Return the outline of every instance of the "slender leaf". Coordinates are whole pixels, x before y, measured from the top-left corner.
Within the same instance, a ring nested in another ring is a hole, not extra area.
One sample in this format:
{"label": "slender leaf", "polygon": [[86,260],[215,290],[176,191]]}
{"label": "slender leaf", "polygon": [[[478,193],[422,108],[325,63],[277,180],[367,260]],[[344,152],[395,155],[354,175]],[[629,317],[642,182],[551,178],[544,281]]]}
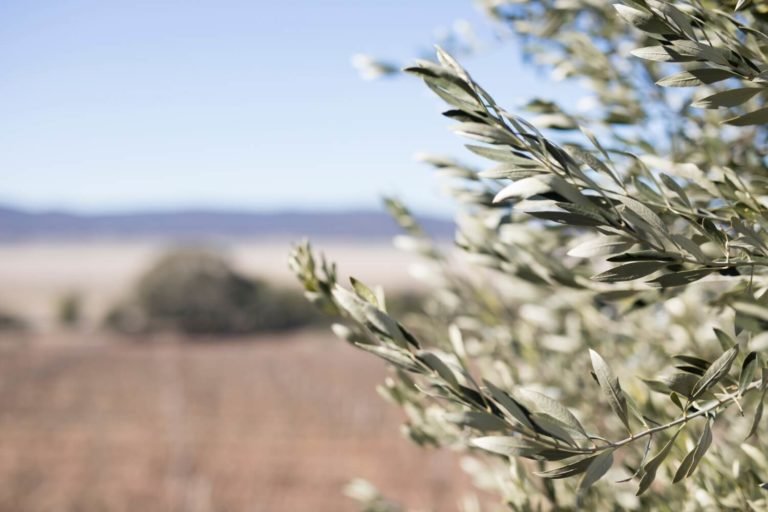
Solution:
{"label": "slender leaf", "polygon": [[571,433],[573,431],[566,424],[546,413],[533,412],[530,417],[536,427],[538,432],[547,436],[564,442],[574,447],[578,446]]}
{"label": "slender leaf", "polygon": [[759,364],[759,359],[756,352],[750,352],[745,358],[743,362],[739,378],[739,393],[743,394],[751,382],[755,371]]}
{"label": "slender leaf", "polygon": [[610,369],[602,357],[596,351],[589,349],[593,369],[598,382],[603,392],[607,397],[610,405],[614,412],[620,419],[628,431],[630,430],[628,418],[627,404],[625,396],[618,379]]}
{"label": "slender leaf", "polygon": [[540,164],[528,157],[516,154],[514,148],[501,146],[483,146],[470,144],[466,144],[465,147],[472,152],[485,158],[496,162],[518,164],[523,163],[529,165]]}
{"label": "slender leaf", "polygon": [[573,414],[568,409],[558,402],[547,396],[532,390],[524,389],[517,389],[516,396],[523,398],[525,401],[535,405],[538,410],[551,416],[570,428],[578,432],[586,438],[589,438],[583,426]]}
{"label": "slender leaf", "polygon": [[671,28],[654,14],[649,12],[625,5],[621,4],[614,4],[614,7],[620,16],[629,23],[642,31],[658,34],[670,34],[675,32]]}
{"label": "slender leaf", "polygon": [[600,236],[581,243],[569,250],[567,254],[573,257],[588,258],[593,256],[613,253],[628,249],[632,246],[632,242],[628,242],[626,238],[618,236]]}
{"label": "slender leaf", "polygon": [[667,232],[667,228],[659,216],[648,207],[642,203],[631,198],[622,196],[619,199],[626,207],[640,217],[643,221],[656,230],[661,234],[665,234]]}
{"label": "slender leaf", "polygon": [[483,382],[488,389],[494,401],[500,405],[505,410],[509,413],[510,417],[529,429],[534,431],[534,426],[530,419],[530,413],[520,404],[516,401],[507,393],[490,382],[484,380]]}
{"label": "slender leaf", "polygon": [[714,271],[711,269],[697,269],[693,270],[689,270],[667,273],[647,282],[663,288],[673,287],[686,285],[701,279],[711,274]]}
{"label": "slender leaf", "polygon": [[668,262],[652,261],[638,261],[624,264],[610,269],[592,277],[593,280],[604,282],[618,282],[634,280],[644,277],[668,265]]}
{"label": "slender leaf", "polygon": [[454,373],[446,363],[442,361],[442,359],[433,352],[422,350],[417,353],[416,357],[419,360],[436,373],[453,388],[459,388],[459,383]]}
{"label": "slender leaf", "polygon": [[463,427],[467,427],[484,432],[504,431],[509,429],[510,426],[502,419],[492,414],[482,411],[466,411],[461,413],[447,414],[445,420]]}
{"label": "slender leaf", "polygon": [[656,85],[668,87],[689,87],[715,83],[730,78],[734,78],[740,76],[732,72],[726,70],[715,68],[700,68],[686,71],[673,75],[667,77],[658,81]]}
{"label": "slender leaf", "polygon": [[746,114],[734,117],[723,122],[735,126],[741,126],[760,125],[768,123],[768,107],[765,107]]}
{"label": "slender leaf", "polygon": [[533,217],[558,223],[571,226],[600,226],[605,224],[605,221],[601,219],[598,220],[591,216],[566,212],[554,211],[527,211],[525,212]]}
{"label": "slender leaf", "polygon": [[691,203],[685,191],[673,178],[666,174],[661,173],[660,177],[665,186],[666,186],[674,192],[686,206],[691,207]]}
{"label": "slender leaf", "polygon": [[651,485],[655,479],[658,469],[669,454],[679,434],[684,429],[681,426],[673,435],[656,455],[644,466],[642,475],[637,493],[638,496],[644,493]]}
{"label": "slender leaf", "polygon": [[489,436],[472,439],[470,442],[471,445],[490,452],[506,456],[528,456],[535,455],[541,449],[535,445],[520,437],[500,436]]}
{"label": "slender leaf", "polygon": [[585,472],[591,464],[599,455],[593,455],[575,461],[566,465],[542,472],[536,472],[537,475],[547,479],[562,479],[577,475]]}
{"label": "slender leaf", "polygon": [[764,407],[764,403],[766,398],[766,392],[767,391],[763,390],[754,414],[750,429],[745,439],[748,439],[754,435],[759,427],[762,419]]}
{"label": "slender leaf", "polygon": [[695,447],[688,453],[681,463],[673,478],[673,483],[676,483],[685,478],[692,475],[701,460],[711,444],[712,440],[711,425],[710,420],[707,420]]}
{"label": "slender leaf", "polygon": [[350,277],[350,282],[357,295],[362,299],[377,307],[380,307],[376,295],[370,288],[360,281],[353,277]]}
{"label": "slender leaf", "polygon": [[720,343],[724,351],[736,344],[734,339],[728,334],[723,331],[723,330],[718,328],[714,328],[715,335]]}
{"label": "slender leaf", "polygon": [[582,492],[586,490],[593,485],[605,475],[610,469],[613,464],[613,450],[606,450],[596,457],[589,465],[579,485],[579,490]]}
{"label": "slender leaf", "polygon": [[411,371],[419,371],[419,368],[410,354],[403,350],[386,346],[376,345],[369,345],[356,343],[355,345],[361,349],[370,352],[400,368]]}
{"label": "slender leaf", "polygon": [[453,129],[457,134],[491,144],[496,144],[501,145],[513,143],[515,142],[511,135],[507,132],[493,126],[475,122],[464,122],[459,124]]}
{"label": "slender leaf", "polygon": [[722,107],[726,107],[730,108],[740,105],[744,103],[759,93],[766,90],[761,87],[747,87],[743,88],[730,89],[725,91],[719,92],[701,99],[693,103],[693,107],[705,108],[710,109]]}
{"label": "slender leaf", "polygon": [[739,352],[739,347],[736,345],[725,352],[709,366],[707,370],[694,387],[691,393],[691,399],[695,399],[701,395],[710,388],[719,382],[722,378],[726,376],[730,369],[732,364]]}
{"label": "slender leaf", "polygon": [[639,261],[662,262],[674,262],[679,261],[680,257],[679,254],[668,252],[661,252],[649,250],[650,251],[637,251],[620,254],[607,258],[607,261],[614,262],[628,262]]}
{"label": "slender leaf", "polygon": [[535,177],[530,177],[516,181],[500,190],[493,198],[494,204],[510,198],[526,198],[548,192],[553,188],[545,181]]}
{"label": "slender leaf", "polygon": [[761,371],[761,385],[760,383],[761,395],[755,411],[750,429],[745,439],[752,437],[757,432],[763,415],[764,404],[766,397],[766,392],[768,392],[768,368],[762,368]]}
{"label": "slender leaf", "polygon": [[662,62],[677,62],[674,55],[671,51],[668,46],[660,45],[655,46],[645,47],[633,50],[630,52],[633,56],[647,60]]}

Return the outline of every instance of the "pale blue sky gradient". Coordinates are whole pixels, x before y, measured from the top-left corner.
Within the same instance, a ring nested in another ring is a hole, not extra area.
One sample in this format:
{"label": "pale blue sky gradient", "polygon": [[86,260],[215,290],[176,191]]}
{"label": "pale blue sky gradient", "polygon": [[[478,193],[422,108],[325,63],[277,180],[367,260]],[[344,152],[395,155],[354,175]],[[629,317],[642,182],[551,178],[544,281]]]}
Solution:
{"label": "pale blue sky gradient", "polygon": [[[434,30],[463,18],[489,28],[470,0],[284,0],[272,2],[248,0],[133,0],[129,2],[84,0],[5,0],[0,7],[0,202],[33,209],[61,208],[82,211],[114,211],[200,207],[249,210],[378,208],[381,193],[396,194],[421,211],[448,212],[450,201],[440,195],[436,178],[412,157],[418,151],[464,154],[459,139],[449,132],[450,123],[438,115],[442,106],[419,81],[408,77],[370,82],[360,80],[349,59],[358,52],[405,60],[430,44]],[[501,100],[511,103],[552,89],[546,80],[521,64],[517,49],[509,44],[464,61],[471,72]]]}

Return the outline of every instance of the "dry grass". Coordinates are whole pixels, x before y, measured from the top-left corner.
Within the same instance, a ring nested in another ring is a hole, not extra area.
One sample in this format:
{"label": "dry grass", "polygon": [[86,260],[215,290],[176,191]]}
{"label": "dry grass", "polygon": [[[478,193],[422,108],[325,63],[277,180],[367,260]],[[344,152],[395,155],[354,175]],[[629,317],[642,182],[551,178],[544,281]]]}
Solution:
{"label": "dry grass", "polygon": [[354,504],[340,494],[344,483],[354,476],[364,477],[413,506],[433,505],[435,510],[452,510],[465,483],[450,453],[422,451],[401,438],[397,430],[399,411],[382,401],[373,389],[385,374],[381,363],[322,334],[306,332],[291,336],[242,342],[184,344],[159,340],[137,343],[49,334],[45,339],[2,344],[0,361],[0,511],[233,511],[355,511]]}

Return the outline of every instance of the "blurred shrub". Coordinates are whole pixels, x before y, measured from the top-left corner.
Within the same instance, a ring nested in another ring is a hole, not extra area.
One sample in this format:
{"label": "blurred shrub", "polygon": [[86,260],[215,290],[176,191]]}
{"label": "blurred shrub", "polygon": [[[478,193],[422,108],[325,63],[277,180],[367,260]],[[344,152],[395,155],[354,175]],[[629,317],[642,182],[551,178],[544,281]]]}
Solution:
{"label": "blurred shrub", "polygon": [[76,293],[69,293],[60,298],[56,305],[56,316],[59,324],[69,327],[73,327],[79,324],[82,318],[82,299],[80,295]]}
{"label": "blurred shrub", "polygon": [[26,320],[18,315],[4,310],[0,310],[0,331],[19,331],[26,330],[29,326]]}
{"label": "blurred shrub", "polygon": [[276,288],[262,281],[244,276],[234,270],[226,259],[211,251],[196,249],[176,249],[160,258],[139,280],[130,298],[114,307],[107,315],[106,324],[113,329],[128,333],[138,333],[165,330],[177,331],[190,335],[230,335],[282,330],[303,327],[320,321],[320,316],[303,298],[300,292]]}
{"label": "blurred shrub", "polygon": [[401,291],[388,294],[386,302],[388,312],[393,315],[400,317],[404,317],[415,313],[420,314],[424,313],[424,307],[426,298],[424,292],[412,291]]}

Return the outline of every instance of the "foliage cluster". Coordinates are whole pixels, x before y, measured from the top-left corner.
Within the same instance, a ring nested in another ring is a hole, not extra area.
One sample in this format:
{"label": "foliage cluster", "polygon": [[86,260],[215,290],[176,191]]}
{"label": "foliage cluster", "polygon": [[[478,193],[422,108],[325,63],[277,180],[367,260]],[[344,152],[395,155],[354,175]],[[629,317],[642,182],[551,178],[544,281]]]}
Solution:
{"label": "foliage cluster", "polygon": [[456,123],[456,133],[472,140],[465,148],[485,162],[479,169],[440,155],[423,157],[446,178],[459,205],[456,245],[478,270],[469,274],[457,271],[450,258],[429,241],[405,207],[392,199],[386,203],[412,242],[408,245],[431,265],[432,292],[424,314],[404,320],[389,312],[383,290],[352,280],[350,289],[338,282],[336,269],[303,244],[294,250],[290,261],[310,300],[346,320],[332,327],[340,338],[388,362],[393,371],[379,391],[407,413],[406,433],[415,442],[463,451],[479,488],[495,492],[508,510],[768,510],[768,448],[762,416],[768,380],[765,352],[768,347],[768,177],[765,157],[768,111],[762,98],[768,87],[768,25],[765,6],[756,2],[625,0],[615,5],[597,0],[487,0],[481,3],[503,33],[521,43],[535,63],[588,88],[593,108],[580,112],[549,98],[533,98],[518,115],[503,108],[448,52],[438,49],[436,61],[422,60],[404,70],[418,77],[449,106],[444,115]]}

